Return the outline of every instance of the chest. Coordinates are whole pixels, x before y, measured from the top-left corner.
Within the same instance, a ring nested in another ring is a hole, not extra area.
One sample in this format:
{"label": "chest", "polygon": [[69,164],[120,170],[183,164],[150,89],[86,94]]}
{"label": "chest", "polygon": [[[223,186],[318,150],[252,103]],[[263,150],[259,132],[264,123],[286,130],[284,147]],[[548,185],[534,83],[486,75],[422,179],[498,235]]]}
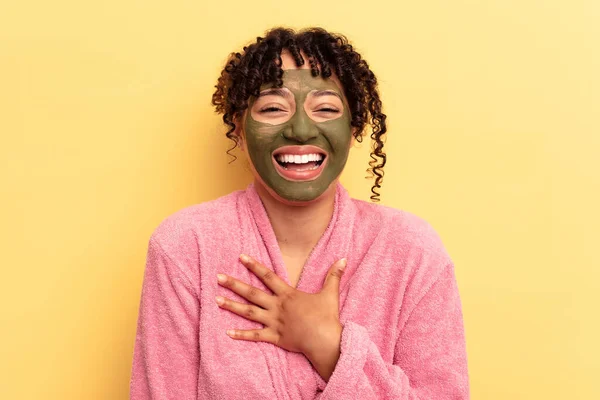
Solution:
{"label": "chest", "polygon": [[[201,271],[199,346],[201,356],[199,370],[199,379],[203,382],[199,387],[199,399],[223,398],[232,399],[265,398],[285,400],[297,400],[314,399],[318,392],[320,377],[308,360],[302,354],[288,352],[269,343],[233,340],[224,333],[228,329],[250,330],[263,328],[262,324],[218,307],[213,299],[218,295],[243,303],[249,303],[246,299],[217,284],[216,273],[225,273],[264,291],[268,291],[259,279],[240,263],[235,255],[241,253],[254,255],[272,268],[267,248],[252,244],[234,249],[219,249],[203,253],[200,261]],[[385,291],[392,289],[403,294],[403,288],[384,284],[385,280],[379,279],[388,264],[382,261],[378,251],[372,255],[362,254],[350,257],[340,290],[340,322],[351,320],[369,329],[369,336],[379,349],[384,360],[393,362],[396,319],[398,305]],[[284,265],[291,285],[296,287],[302,275],[302,290],[319,292],[331,262],[313,262],[309,259],[304,272],[305,262],[301,257],[282,257],[280,267]],[[284,272],[275,267],[277,273]]]}
{"label": "chest", "polygon": [[[233,340],[224,333],[228,329],[250,330],[264,328],[262,324],[218,307],[215,301],[216,294],[245,304],[248,300],[217,284],[216,273],[225,273],[268,293],[269,291],[260,280],[238,261],[238,254],[247,254],[262,262],[280,276],[287,275],[290,285],[306,292],[316,293],[321,289],[326,275],[332,263],[339,258],[348,257],[348,263],[340,289],[340,322],[352,321],[368,328],[370,338],[379,349],[383,359],[391,363],[393,359],[396,318],[398,314],[398,297],[386,295],[388,290],[403,294],[403,287],[396,282],[397,274],[386,273],[387,266],[396,264],[382,258],[383,250],[378,248],[367,254],[370,245],[356,250],[350,246],[353,241],[361,243],[368,241],[352,233],[350,222],[341,230],[325,236],[312,255],[288,256],[279,247],[274,236],[268,227],[260,231],[261,221],[266,221],[266,215],[257,223],[252,223],[251,215],[240,217],[241,228],[198,236],[207,242],[199,243],[201,272],[199,346],[201,355],[199,370],[199,399],[241,399],[262,398],[288,400],[300,400],[313,399],[317,396],[320,377],[306,357],[302,354],[289,352],[269,343]],[[381,275],[394,276],[393,280],[381,279]]]}
{"label": "chest", "polygon": [[304,266],[307,258],[308,254],[306,256],[298,257],[291,257],[284,255],[282,256],[285,268],[292,287],[297,287]]}

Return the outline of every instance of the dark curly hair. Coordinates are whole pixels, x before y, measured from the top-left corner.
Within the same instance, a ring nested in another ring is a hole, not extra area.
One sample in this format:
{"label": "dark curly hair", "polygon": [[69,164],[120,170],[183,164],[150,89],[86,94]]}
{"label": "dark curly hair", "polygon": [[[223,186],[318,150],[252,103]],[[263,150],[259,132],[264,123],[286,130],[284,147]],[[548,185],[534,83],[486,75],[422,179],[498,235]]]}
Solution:
{"label": "dark curly hair", "polygon": [[244,53],[235,52],[231,53],[219,78],[211,101],[218,113],[222,113],[224,122],[229,128],[225,135],[234,142],[228,153],[238,145],[238,137],[234,132],[236,128],[235,121],[241,116],[248,106],[248,101],[251,96],[258,97],[261,84],[273,82],[280,88],[283,84],[282,77],[283,73],[281,55],[282,50],[287,49],[294,59],[297,66],[302,66],[305,62],[301,52],[307,56],[312,75],[327,78],[335,74],[341,83],[351,111],[351,126],[355,128],[354,138],[361,144],[364,135],[363,131],[366,124],[370,123],[372,144],[368,172],[376,179],[371,189],[371,200],[375,202],[379,201],[380,189],[384,173],[383,168],[386,162],[386,155],[383,150],[384,140],[383,136],[386,132],[386,115],[381,112],[382,105],[377,88],[377,79],[367,64],[348,42],[345,36],[328,32],[321,28],[310,28],[299,31],[280,27],[267,31],[264,37],[257,37],[256,42],[242,48]]}

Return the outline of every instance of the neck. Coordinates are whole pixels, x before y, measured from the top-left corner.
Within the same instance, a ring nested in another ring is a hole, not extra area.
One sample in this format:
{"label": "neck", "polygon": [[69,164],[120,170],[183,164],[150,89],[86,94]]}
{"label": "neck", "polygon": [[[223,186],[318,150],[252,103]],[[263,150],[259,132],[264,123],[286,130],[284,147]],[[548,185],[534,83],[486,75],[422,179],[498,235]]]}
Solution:
{"label": "neck", "polygon": [[280,248],[283,255],[292,257],[305,255],[311,251],[325,231],[333,215],[336,187],[336,180],[323,195],[316,200],[302,206],[286,204],[277,199],[265,188],[261,182],[255,182],[255,188],[264,205]]}

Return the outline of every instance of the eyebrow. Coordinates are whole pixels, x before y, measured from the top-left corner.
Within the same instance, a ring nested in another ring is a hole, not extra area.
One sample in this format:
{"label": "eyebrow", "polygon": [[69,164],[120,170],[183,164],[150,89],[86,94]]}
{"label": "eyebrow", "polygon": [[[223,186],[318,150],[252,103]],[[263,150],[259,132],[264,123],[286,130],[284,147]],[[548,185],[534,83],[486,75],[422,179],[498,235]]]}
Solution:
{"label": "eyebrow", "polygon": [[287,98],[291,97],[291,93],[283,89],[279,88],[270,88],[272,89],[267,89],[261,92],[260,92],[258,97],[261,97],[269,95],[281,96],[282,97]]}
{"label": "eyebrow", "polygon": [[342,99],[340,95],[336,92],[332,90],[320,90],[312,93],[313,96],[316,97],[320,97],[324,96],[333,95],[341,99]]}

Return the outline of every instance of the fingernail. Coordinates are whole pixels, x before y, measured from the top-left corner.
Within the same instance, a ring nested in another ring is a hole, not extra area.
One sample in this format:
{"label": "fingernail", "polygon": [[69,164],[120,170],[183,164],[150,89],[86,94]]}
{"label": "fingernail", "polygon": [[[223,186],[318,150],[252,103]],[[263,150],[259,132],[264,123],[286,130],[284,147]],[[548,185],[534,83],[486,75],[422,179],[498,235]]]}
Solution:
{"label": "fingernail", "polygon": [[217,304],[222,305],[223,305],[224,301],[224,298],[220,296],[216,296],[216,300]]}
{"label": "fingernail", "polygon": [[226,276],[222,274],[217,274],[217,278],[219,282],[223,282],[222,283],[226,281]]}
{"label": "fingernail", "polygon": [[347,263],[347,259],[345,258],[344,258],[339,261],[339,269],[342,270],[346,267]]}
{"label": "fingernail", "polygon": [[240,257],[241,261],[245,262],[249,262],[250,260],[250,259],[247,255],[243,254],[241,254]]}

